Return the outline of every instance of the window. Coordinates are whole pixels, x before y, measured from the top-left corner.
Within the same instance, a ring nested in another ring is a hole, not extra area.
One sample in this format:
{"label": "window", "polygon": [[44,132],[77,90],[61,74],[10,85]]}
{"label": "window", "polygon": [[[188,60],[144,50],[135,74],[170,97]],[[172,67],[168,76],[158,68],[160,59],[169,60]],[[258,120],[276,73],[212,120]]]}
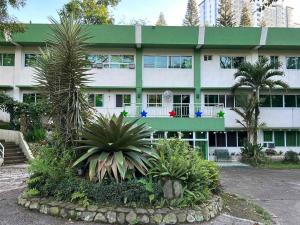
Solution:
{"label": "window", "polygon": [[130,106],[131,104],[131,95],[129,94],[125,94],[123,95],[116,95],[116,107]]}
{"label": "window", "polygon": [[272,95],[271,98],[271,106],[274,107],[283,107],[283,96],[281,95]]}
{"label": "window", "polygon": [[270,64],[272,65],[272,69],[278,69],[279,61],[279,60],[278,56],[270,56]]}
{"label": "window", "polygon": [[126,68],[124,69],[132,68],[131,65],[134,65],[134,55],[89,55],[88,57],[87,55],[87,60],[91,63],[90,68],[116,68],[121,69]]}
{"label": "window", "polygon": [[184,69],[188,69],[192,68],[192,56],[144,56],[144,68],[169,68]]}
{"label": "window", "polygon": [[271,131],[263,131],[263,142],[273,142],[273,132]]}
{"label": "window", "polygon": [[227,147],[237,147],[237,132],[227,132]]}
{"label": "window", "polygon": [[38,93],[24,93],[23,96],[23,102],[26,103],[31,104],[35,104],[39,102],[40,102],[41,98],[41,95]]}
{"label": "window", "polygon": [[15,64],[15,54],[7,54],[3,53],[5,54],[0,54],[0,66],[14,66]]}
{"label": "window", "polygon": [[226,147],[226,137],[224,132],[220,132],[222,133],[216,133],[217,147]]}
{"label": "window", "polygon": [[296,95],[296,99],[297,107],[300,107],[300,95]]}
{"label": "window", "polygon": [[300,69],[300,61],[299,57],[287,57],[286,60],[286,65],[287,63],[286,68],[289,69]]}
{"label": "window", "polygon": [[235,69],[239,68],[240,65],[245,62],[245,57],[235,57],[225,56],[221,56],[220,59],[220,67],[223,69]]}
{"label": "window", "polygon": [[243,131],[238,131],[238,147],[240,147],[244,146],[245,142],[246,144],[247,138],[247,132]]}
{"label": "window", "polygon": [[206,140],[207,138],[207,132],[195,132],[196,136],[196,139],[202,139]]}
{"label": "window", "polygon": [[284,96],[285,102],[285,107],[296,107],[296,96],[294,95],[286,95]]}
{"label": "window", "polygon": [[296,131],[286,131],[286,146],[289,147],[297,146],[297,135]]}
{"label": "window", "polygon": [[235,107],[241,107],[245,106],[245,105],[247,102],[247,95],[239,95],[235,96]]}
{"label": "window", "polygon": [[103,94],[89,94],[88,99],[88,101],[91,107],[103,107]]}
{"label": "window", "polygon": [[269,95],[260,95],[260,101],[261,107],[271,107],[271,96]]}
{"label": "window", "polygon": [[226,95],[226,107],[229,108],[233,108],[234,106],[234,96],[232,95]]}
{"label": "window", "polygon": [[39,55],[35,54],[25,54],[25,67],[30,67],[32,66],[36,63],[37,57]]}
{"label": "window", "polygon": [[211,61],[212,59],[212,55],[204,55],[204,61]]}
{"label": "window", "polygon": [[157,132],[153,133],[153,138],[156,139],[164,139],[165,137],[165,132],[161,131],[155,131]]}
{"label": "window", "polygon": [[274,136],[275,146],[280,147],[284,147],[285,145],[285,138],[284,131],[274,131]]}
{"label": "window", "polygon": [[156,95],[150,94],[152,95],[147,95],[147,107],[161,107],[162,105],[162,95],[160,94],[154,94]]}

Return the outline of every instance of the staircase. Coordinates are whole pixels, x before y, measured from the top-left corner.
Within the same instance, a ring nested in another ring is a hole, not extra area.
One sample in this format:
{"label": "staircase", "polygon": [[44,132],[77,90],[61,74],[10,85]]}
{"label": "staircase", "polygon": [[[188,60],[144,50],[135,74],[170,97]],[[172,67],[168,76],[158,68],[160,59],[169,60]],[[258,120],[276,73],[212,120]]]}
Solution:
{"label": "staircase", "polygon": [[0,140],[0,144],[1,142],[5,149],[4,156],[4,165],[8,165],[25,163],[28,160],[22,151],[22,150],[18,145],[13,142],[5,142],[4,140]]}

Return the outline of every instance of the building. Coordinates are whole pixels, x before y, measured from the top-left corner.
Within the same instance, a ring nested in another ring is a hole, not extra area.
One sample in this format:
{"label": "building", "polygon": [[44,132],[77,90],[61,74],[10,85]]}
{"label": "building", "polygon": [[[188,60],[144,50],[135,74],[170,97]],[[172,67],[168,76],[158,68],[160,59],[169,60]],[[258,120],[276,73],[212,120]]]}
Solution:
{"label": "building", "polygon": [[[89,83],[89,89],[87,97],[90,103],[99,113],[110,114],[118,114],[124,111],[128,112],[128,119],[139,117],[141,122],[147,123],[154,131],[150,138],[153,140],[163,138],[179,137],[187,141],[193,146],[203,151],[207,158],[212,158],[215,149],[227,149],[232,153],[239,152],[246,134],[242,127],[236,123],[237,115],[230,109],[240,105],[244,95],[232,96],[231,88],[235,82],[233,76],[238,65],[244,61],[255,62],[261,54],[281,62],[286,76],[282,79],[290,85],[288,92],[277,88],[271,93],[267,90],[262,91],[261,95],[267,100],[261,108],[261,120],[267,124],[259,133],[259,141],[270,147],[275,146],[276,150],[284,152],[291,149],[300,152],[300,63],[300,29],[282,28],[242,28],[194,27],[174,27],[90,25],[92,39],[88,40],[89,48],[89,58],[92,63],[92,67],[90,71],[93,75],[93,81]],[[39,95],[34,86],[32,63],[39,52],[39,47],[44,46],[51,25],[29,24],[25,33],[15,34],[11,42],[0,40],[0,90],[20,101],[33,102],[38,101]],[[6,114],[2,113],[0,119],[7,120]],[[220,112],[225,112],[224,119]],[[248,93],[246,88],[243,93]]]}
{"label": "building", "polygon": [[[269,27],[294,27],[293,20],[293,8],[288,6],[283,5],[283,2],[275,4],[271,6],[266,8],[262,11],[258,10],[262,7],[262,2],[257,1],[255,2],[248,0],[232,0],[232,9],[234,13],[235,17],[235,21],[237,25],[240,23],[242,8],[246,5],[249,9],[252,15],[252,23],[254,27],[258,27],[261,25],[261,21],[264,20],[268,28]],[[217,25],[218,12],[220,3],[220,0],[202,0],[199,5],[200,17],[200,24],[203,26],[213,26]]]}

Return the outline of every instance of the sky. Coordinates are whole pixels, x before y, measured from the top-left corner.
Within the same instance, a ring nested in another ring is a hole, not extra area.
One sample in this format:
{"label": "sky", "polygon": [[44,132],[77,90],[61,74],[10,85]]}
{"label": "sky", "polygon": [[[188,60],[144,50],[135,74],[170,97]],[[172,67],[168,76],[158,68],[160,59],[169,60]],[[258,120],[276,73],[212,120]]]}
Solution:
{"label": "sky", "polygon": [[[116,24],[123,22],[129,22],[133,19],[142,19],[146,20],[150,24],[155,24],[160,12],[163,12],[165,16],[168,25],[182,25],[182,21],[184,17],[188,0],[121,0],[120,4],[116,7],[111,10],[112,14],[114,15]],[[57,17],[57,10],[61,9],[64,4],[70,0],[27,0],[26,6],[18,11],[19,10],[10,10],[10,12],[18,18],[22,22],[27,23],[31,21],[33,23],[48,23],[48,17],[50,16]],[[285,4],[294,7],[294,21],[300,23],[300,0],[284,0]],[[196,0],[198,4],[202,0]]]}

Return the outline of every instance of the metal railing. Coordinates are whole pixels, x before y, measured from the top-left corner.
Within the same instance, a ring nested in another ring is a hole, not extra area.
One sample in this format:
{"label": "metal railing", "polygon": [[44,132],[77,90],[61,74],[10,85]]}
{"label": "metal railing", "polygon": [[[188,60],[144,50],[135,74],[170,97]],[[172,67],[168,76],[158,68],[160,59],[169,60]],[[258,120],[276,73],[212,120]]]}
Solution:
{"label": "metal railing", "polygon": [[128,117],[132,117],[141,116],[141,112],[146,112],[147,117],[170,117],[170,113],[173,112],[174,117],[186,118],[190,118],[199,117],[199,111],[202,118],[203,117],[217,117],[217,113],[224,109],[223,104],[165,104],[133,104],[128,106],[108,108],[104,107],[97,107],[95,108],[97,112],[106,115],[110,115],[114,114],[118,115],[122,112],[125,111]]}
{"label": "metal railing", "polygon": [[1,142],[0,143],[0,158],[4,158],[2,159],[4,160],[5,149]]}

